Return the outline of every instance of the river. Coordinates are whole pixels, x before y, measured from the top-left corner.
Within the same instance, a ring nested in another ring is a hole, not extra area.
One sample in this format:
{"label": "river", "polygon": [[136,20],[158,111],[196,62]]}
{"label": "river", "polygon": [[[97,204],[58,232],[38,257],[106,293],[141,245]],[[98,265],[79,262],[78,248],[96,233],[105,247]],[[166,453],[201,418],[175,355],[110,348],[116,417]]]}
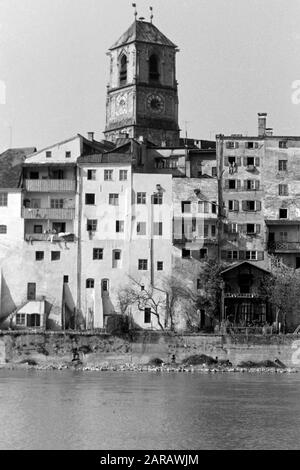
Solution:
{"label": "river", "polygon": [[282,374],[278,375],[238,373],[215,374],[108,372],[58,371],[18,371],[0,370],[0,449],[96,449],[100,450],[113,449],[197,449],[298,449],[300,442],[300,374]]}

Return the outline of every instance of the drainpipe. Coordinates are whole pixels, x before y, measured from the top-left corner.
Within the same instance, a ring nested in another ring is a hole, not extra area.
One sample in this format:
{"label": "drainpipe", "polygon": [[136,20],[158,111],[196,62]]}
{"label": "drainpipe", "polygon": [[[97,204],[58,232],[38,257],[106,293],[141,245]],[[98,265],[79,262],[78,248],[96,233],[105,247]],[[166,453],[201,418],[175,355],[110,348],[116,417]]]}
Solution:
{"label": "drainpipe", "polygon": [[218,192],[218,216],[217,220],[218,236],[217,235],[218,243],[218,261],[220,264],[221,258],[222,227],[223,211],[223,199],[222,188],[223,166],[223,150],[224,142],[223,137],[225,137],[221,134],[216,136],[216,148],[217,170]]}
{"label": "drainpipe", "polygon": [[78,326],[78,313],[81,312],[81,276],[82,262],[81,255],[82,257],[81,246],[81,241],[82,219],[82,170],[78,165],[78,221],[77,244],[77,303],[75,313],[75,317],[74,321],[75,325],[74,325],[76,330]]}

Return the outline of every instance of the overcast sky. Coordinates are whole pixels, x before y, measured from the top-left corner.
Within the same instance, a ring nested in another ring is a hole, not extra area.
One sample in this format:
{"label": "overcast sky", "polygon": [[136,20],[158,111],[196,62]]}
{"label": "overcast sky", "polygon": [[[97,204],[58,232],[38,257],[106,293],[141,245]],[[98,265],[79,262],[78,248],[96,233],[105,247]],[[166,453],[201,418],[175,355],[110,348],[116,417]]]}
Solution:
{"label": "overcast sky", "polygon": [[[300,105],[292,102],[292,83],[300,78],[300,0],[137,0],[138,14],[149,19],[149,5],[154,6],[154,24],[181,49],[177,56],[177,79],[179,83],[179,122],[183,131],[188,120],[188,136],[198,138],[213,138],[216,133],[245,133],[257,135],[257,112],[268,112],[268,127],[274,127],[275,134],[300,135]],[[125,0],[0,0],[0,152],[9,147],[12,139],[12,147],[33,146],[41,148],[80,133],[95,131],[96,138],[101,139],[105,121],[105,99],[108,76],[108,59],[106,51],[130,25],[134,19],[131,1]]]}

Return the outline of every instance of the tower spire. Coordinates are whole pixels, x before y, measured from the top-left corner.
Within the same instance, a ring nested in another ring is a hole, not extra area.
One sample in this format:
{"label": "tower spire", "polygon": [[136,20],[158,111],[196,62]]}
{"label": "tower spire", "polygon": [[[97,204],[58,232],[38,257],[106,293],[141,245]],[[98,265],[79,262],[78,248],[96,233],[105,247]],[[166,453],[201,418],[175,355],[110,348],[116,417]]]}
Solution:
{"label": "tower spire", "polygon": [[134,11],[135,21],[137,17],[138,12],[137,14],[136,3],[132,3],[132,7],[134,8]]}
{"label": "tower spire", "polygon": [[149,7],[151,15],[150,16],[150,21],[152,24],[153,20],[153,7],[151,6]]}

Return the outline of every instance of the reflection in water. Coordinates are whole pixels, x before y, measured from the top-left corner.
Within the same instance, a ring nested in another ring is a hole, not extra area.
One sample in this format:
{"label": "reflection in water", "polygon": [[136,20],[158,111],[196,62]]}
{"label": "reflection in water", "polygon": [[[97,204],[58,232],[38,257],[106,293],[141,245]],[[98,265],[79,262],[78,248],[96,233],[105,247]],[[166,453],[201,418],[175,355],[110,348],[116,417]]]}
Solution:
{"label": "reflection in water", "polygon": [[0,372],[0,449],[206,449],[299,449],[300,419],[300,374],[286,375],[219,374],[213,375],[195,374],[139,373],[55,371],[1,371]]}

